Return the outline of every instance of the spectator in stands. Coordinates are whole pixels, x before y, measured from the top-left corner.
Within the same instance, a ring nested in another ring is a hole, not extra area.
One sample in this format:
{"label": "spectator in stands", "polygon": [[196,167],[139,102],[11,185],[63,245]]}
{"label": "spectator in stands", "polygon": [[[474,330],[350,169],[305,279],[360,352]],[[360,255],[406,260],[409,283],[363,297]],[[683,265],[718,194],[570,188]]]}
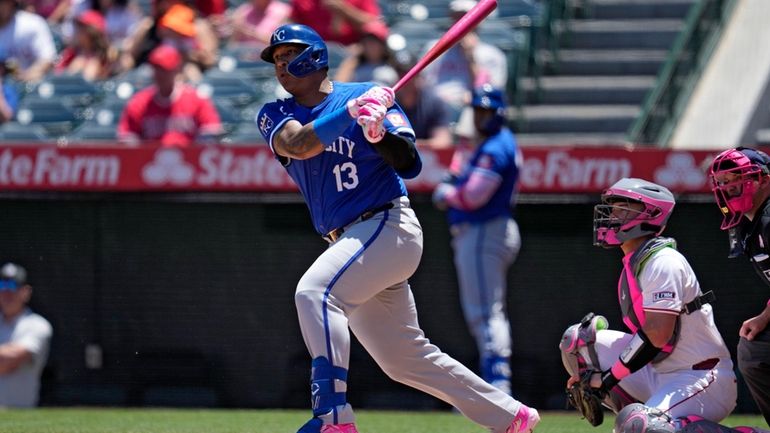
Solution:
{"label": "spectator in stands", "polygon": [[74,24],[76,17],[87,10],[93,9],[94,5],[92,0],[67,0],[59,3],[59,6],[48,16],[47,21],[54,34],[61,38],[64,43],[68,43],[74,36]]}
{"label": "spectator in stands", "polygon": [[11,78],[13,71],[8,68],[6,64],[7,58],[7,53],[4,48],[0,47],[0,87],[2,87],[2,92],[0,92],[0,124],[4,123],[13,119],[18,107],[19,95],[15,88],[9,81]]}
{"label": "spectator in stands", "polygon": [[14,0],[0,0],[0,47],[6,50],[9,62],[13,62],[17,71],[16,77],[21,81],[32,82],[39,81],[52,67],[56,57],[56,50],[51,32],[45,20],[38,15],[18,9],[18,3]]}
{"label": "spectator in stands", "polygon": [[292,10],[291,21],[310,26],[315,29],[326,42],[336,42],[344,45],[348,45],[358,42],[363,34],[363,26],[380,18],[381,12],[377,0],[291,0]]}
{"label": "spectator in stands", "polygon": [[48,356],[52,334],[52,328],[49,322],[41,316],[32,312],[27,306],[32,294],[32,287],[28,284],[26,269],[14,263],[7,263],[0,268],[0,312],[2,316],[0,322],[0,407],[11,407],[28,408],[37,406],[39,397],[40,379]]}
{"label": "spectator in stands", "polygon": [[177,48],[185,60],[183,71],[184,77],[190,81],[197,82],[201,80],[203,72],[215,64],[216,60],[216,44],[204,50],[197,40],[196,14],[194,10],[187,6],[180,4],[175,4],[168,9],[159,22],[158,34],[164,44],[172,45]]}
{"label": "spectator in stands", "polygon": [[23,9],[29,12],[37,14],[46,19],[48,19],[61,5],[63,3],[69,2],[69,0],[21,0],[20,2]]}
{"label": "spectator in stands", "polygon": [[200,71],[204,71],[215,64],[218,54],[218,40],[213,29],[208,21],[195,15],[195,11],[188,7],[180,0],[155,0],[153,4],[153,13],[151,17],[146,17],[136,26],[136,30],[126,43],[126,49],[121,56],[120,65],[121,71],[129,70],[145,62],[150,52],[163,42],[174,45],[183,52],[186,60],[194,64],[185,70],[185,75],[194,80],[200,78]]}
{"label": "spectator in stands", "polygon": [[207,20],[211,25],[217,36],[223,39],[226,38],[229,33],[227,26],[228,21],[227,16],[228,5],[226,0],[194,0],[193,5],[201,17]]}
{"label": "spectator in stands", "polygon": [[[411,121],[416,137],[416,143],[418,147],[434,149],[452,148],[453,140],[450,128],[448,111],[444,103],[435,93],[432,88],[426,86],[422,75],[420,73],[402,86],[396,94],[396,100]],[[398,76],[404,76],[417,62],[407,50],[396,53]]]}
{"label": "spectator in stands", "polygon": [[112,75],[112,67],[118,53],[111,47],[107,38],[105,20],[101,13],[89,9],[78,16],[75,21],[75,33],[71,42],[65,47],[55,68],[56,73],[79,74],[88,81],[103,80]]}
{"label": "spectator in stands", "polygon": [[248,44],[260,46],[266,46],[269,42],[272,32],[278,27],[287,23],[291,12],[291,7],[285,2],[278,0],[251,0],[242,4],[233,11],[230,20],[230,27],[232,31],[230,38],[230,45],[234,46]]}
{"label": "spectator in stands", "polygon": [[335,80],[343,82],[365,82],[372,81],[385,86],[393,86],[397,80],[394,56],[387,44],[388,28],[384,22],[378,20],[364,25],[361,41],[350,46],[350,54],[340,63],[335,76]]}
{"label": "spectator in stands", "polygon": [[[468,103],[471,90],[484,84],[488,83],[497,88],[505,88],[507,80],[507,64],[505,55],[501,49],[481,41],[476,31],[472,31],[425,69],[425,77],[427,84],[434,87],[439,97],[452,107],[457,115]],[[455,23],[476,4],[476,0],[452,0],[449,5],[451,18]],[[436,43],[435,39],[426,45],[427,50]]]}
{"label": "spectator in stands", "polygon": [[219,116],[211,100],[198,95],[194,87],[181,81],[180,75],[183,64],[183,57],[177,49],[169,45],[161,45],[151,52],[147,62],[153,66],[154,84],[138,92],[128,101],[119,121],[117,133],[120,142],[130,145],[137,145],[143,142],[159,143],[164,146],[189,146],[196,143],[213,143],[222,133],[222,127]]}
{"label": "spectator in stands", "polygon": [[105,20],[107,37],[111,45],[119,51],[123,51],[127,39],[135,30],[143,15],[137,4],[130,0],[97,0],[98,9],[103,15]]}

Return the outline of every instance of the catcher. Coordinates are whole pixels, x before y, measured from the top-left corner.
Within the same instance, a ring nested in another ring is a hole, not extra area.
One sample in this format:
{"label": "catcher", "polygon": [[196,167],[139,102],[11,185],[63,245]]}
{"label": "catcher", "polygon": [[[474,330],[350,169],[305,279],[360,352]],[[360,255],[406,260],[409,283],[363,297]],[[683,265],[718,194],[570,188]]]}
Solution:
{"label": "catcher", "polygon": [[[630,332],[610,331],[605,317],[589,314],[580,323],[567,328],[560,345],[564,365],[570,375],[567,386],[569,400],[593,426],[601,425],[604,405],[617,414],[614,433],[732,432],[736,430],[716,424],[729,415],[736,405],[737,387],[729,352],[715,324],[711,304],[713,294],[702,294],[697,278],[685,257],[677,251],[675,239],[660,236],[676,204],[672,193],[664,187],[641,179],[627,178],[619,181],[603,192],[600,203],[594,207],[594,244],[605,248],[618,247],[623,251],[623,268],[618,285],[618,296],[624,323]],[[759,431],[749,428],[739,428],[743,431]]]}

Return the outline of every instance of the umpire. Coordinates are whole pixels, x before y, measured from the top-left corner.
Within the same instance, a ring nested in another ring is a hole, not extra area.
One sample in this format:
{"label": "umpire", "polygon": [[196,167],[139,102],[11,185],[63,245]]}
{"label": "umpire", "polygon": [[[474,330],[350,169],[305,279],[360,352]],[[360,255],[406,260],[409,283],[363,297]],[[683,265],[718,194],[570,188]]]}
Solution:
{"label": "umpire", "polygon": [[[762,279],[770,285],[770,194],[770,157],[763,152],[747,148],[737,147],[723,152],[716,157],[712,163],[709,175],[717,204],[723,214],[722,230],[729,230],[731,251],[729,257],[736,257],[742,254],[747,256]],[[740,339],[737,351],[738,366],[754,399],[768,424],[770,424],[770,329],[767,325],[770,321],[770,300],[760,314],[743,322],[739,332]]]}

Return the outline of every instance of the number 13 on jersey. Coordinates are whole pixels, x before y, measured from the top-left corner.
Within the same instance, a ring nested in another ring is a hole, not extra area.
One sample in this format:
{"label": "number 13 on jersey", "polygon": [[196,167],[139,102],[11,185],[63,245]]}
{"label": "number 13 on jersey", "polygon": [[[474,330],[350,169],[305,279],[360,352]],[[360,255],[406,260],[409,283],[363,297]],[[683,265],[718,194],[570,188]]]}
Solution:
{"label": "number 13 on jersey", "polygon": [[351,162],[346,162],[334,166],[333,171],[335,178],[337,191],[341,192],[345,189],[349,190],[357,187],[359,183],[357,172],[357,168],[355,164]]}

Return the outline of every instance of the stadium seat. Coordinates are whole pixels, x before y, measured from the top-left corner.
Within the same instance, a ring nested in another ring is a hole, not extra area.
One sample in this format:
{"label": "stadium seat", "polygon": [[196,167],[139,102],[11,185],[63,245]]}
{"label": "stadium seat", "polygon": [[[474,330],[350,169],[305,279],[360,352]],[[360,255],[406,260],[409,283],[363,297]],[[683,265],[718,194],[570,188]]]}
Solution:
{"label": "stadium seat", "polygon": [[209,97],[215,100],[226,100],[232,107],[243,107],[257,100],[262,96],[259,92],[259,89],[248,81],[241,79],[224,77],[214,78],[210,76],[206,76],[201,83],[197,86],[199,94],[205,97]]}
{"label": "stadium seat", "polygon": [[252,122],[241,122],[236,129],[222,140],[222,144],[228,145],[239,146],[262,145],[267,145],[261,134],[261,133],[253,120]]}
{"label": "stadium seat", "polygon": [[399,35],[403,37],[403,47],[395,47],[396,50],[405,48],[414,55],[418,56],[424,52],[427,44],[430,40],[438,39],[443,32],[441,27],[433,21],[425,21],[405,20],[397,23],[390,29],[391,35]]}
{"label": "stadium seat", "polygon": [[40,125],[21,124],[17,122],[8,122],[0,126],[0,140],[6,142],[17,142],[20,144],[33,144],[43,142],[52,141],[52,139],[48,136],[45,128]]}
{"label": "stadium seat", "polygon": [[499,17],[514,17],[524,15],[532,17],[539,17],[542,13],[542,2],[535,0],[505,0],[499,2],[494,16]]}
{"label": "stadium seat", "polygon": [[260,57],[260,50],[250,46],[242,46],[240,47],[224,47],[220,52],[220,58],[217,66],[220,71],[227,72],[239,71],[247,73],[250,76],[255,78],[266,77],[272,77],[274,73],[273,65],[264,61]]}
{"label": "stadium seat", "polygon": [[43,126],[47,132],[47,136],[54,137],[65,135],[74,129],[83,119],[83,110],[68,105],[59,98],[43,98],[31,93],[21,101],[18,109],[16,118],[18,122],[23,125],[37,124]]}
{"label": "stadium seat", "polygon": [[85,80],[81,75],[49,75],[34,88],[33,92],[43,99],[57,99],[70,106],[77,107],[84,107],[93,103],[101,97],[101,89],[95,84]]}
{"label": "stadium seat", "polygon": [[108,98],[111,93],[123,99],[128,99],[137,91],[149,86],[153,81],[152,72],[152,68],[145,64],[104,82],[102,87]]}
{"label": "stadium seat", "polygon": [[215,99],[214,102],[215,107],[219,115],[225,134],[229,133],[236,129],[237,125],[240,123],[240,119],[236,113],[237,110],[225,99]]}
{"label": "stadium seat", "polygon": [[94,106],[88,114],[84,116],[86,120],[91,120],[101,125],[110,125],[117,124],[128,100],[119,98],[114,96],[114,95],[104,100],[100,103]]}
{"label": "stadium seat", "polygon": [[106,125],[99,124],[95,122],[85,122],[66,137],[67,141],[71,143],[84,142],[92,142],[96,141],[101,142],[114,142],[117,140],[116,125],[112,124]]}

